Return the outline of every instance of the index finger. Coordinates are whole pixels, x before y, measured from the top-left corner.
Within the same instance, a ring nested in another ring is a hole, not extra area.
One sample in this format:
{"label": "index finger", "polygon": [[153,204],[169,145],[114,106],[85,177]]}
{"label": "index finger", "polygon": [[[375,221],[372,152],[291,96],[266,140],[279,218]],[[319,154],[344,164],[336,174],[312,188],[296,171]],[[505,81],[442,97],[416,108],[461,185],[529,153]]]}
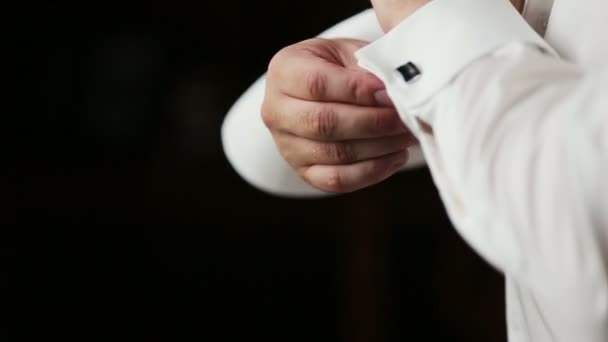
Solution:
{"label": "index finger", "polygon": [[268,85],[275,87],[287,96],[309,101],[342,103],[355,104],[365,106],[388,105],[383,91],[385,87],[381,80],[365,70],[352,67],[348,68],[321,57],[312,52],[308,53],[295,49],[291,51],[287,51],[271,64],[268,74]]}

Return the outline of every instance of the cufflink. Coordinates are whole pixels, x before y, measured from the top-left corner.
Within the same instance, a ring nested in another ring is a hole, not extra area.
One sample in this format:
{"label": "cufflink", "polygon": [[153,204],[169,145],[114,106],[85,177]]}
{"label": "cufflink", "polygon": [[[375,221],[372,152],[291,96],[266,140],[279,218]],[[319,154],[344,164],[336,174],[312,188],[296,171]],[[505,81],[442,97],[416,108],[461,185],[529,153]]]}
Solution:
{"label": "cufflink", "polygon": [[420,78],[421,74],[421,72],[415,64],[411,62],[409,62],[405,64],[396,69],[401,74],[405,81],[409,83],[414,82]]}

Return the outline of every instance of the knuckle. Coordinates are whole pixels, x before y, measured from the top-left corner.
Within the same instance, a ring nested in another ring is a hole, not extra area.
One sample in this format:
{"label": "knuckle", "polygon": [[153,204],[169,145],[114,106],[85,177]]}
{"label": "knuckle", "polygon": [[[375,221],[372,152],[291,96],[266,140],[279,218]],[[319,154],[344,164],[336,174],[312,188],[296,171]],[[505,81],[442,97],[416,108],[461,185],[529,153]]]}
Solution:
{"label": "knuckle", "polygon": [[366,89],[365,84],[361,77],[353,76],[348,79],[346,86],[351,98],[354,103],[361,104],[365,104],[370,101],[368,101],[368,97],[366,94]]}
{"label": "knuckle", "polygon": [[343,193],[349,191],[344,181],[344,177],[338,168],[332,168],[325,172],[320,173],[316,170],[310,167],[298,167],[296,170],[300,177],[306,182],[314,187],[323,191],[337,193]]}
{"label": "knuckle", "polygon": [[262,105],[261,111],[261,115],[263,122],[267,128],[271,129],[275,127],[276,125],[276,116],[269,101],[265,100]]}
{"label": "knuckle", "polygon": [[277,52],[271,59],[269,63],[267,68],[269,76],[273,76],[277,74],[277,71],[281,69],[284,60],[284,56],[290,51],[291,47],[285,47]]}
{"label": "knuckle", "polygon": [[295,157],[293,153],[290,153],[293,151],[285,150],[280,150],[281,155],[292,169],[295,169],[302,166],[302,163]]}
{"label": "knuckle", "polygon": [[267,67],[267,83],[271,83],[272,82],[277,78],[279,74],[280,64],[280,57],[278,52],[270,61]]}
{"label": "knuckle", "polygon": [[385,130],[388,125],[388,123],[387,116],[382,112],[379,111],[372,114],[372,119],[373,127],[376,131],[381,132]]}
{"label": "knuckle", "polygon": [[331,143],[325,145],[324,154],[333,162],[342,164],[343,163],[349,163],[356,160],[356,156],[352,144],[348,143]]}
{"label": "knuckle", "polygon": [[373,133],[381,133],[390,132],[394,120],[390,114],[385,110],[377,110],[379,111],[374,111],[370,113],[370,128]]}
{"label": "knuckle", "polygon": [[306,73],[304,77],[305,79],[306,89],[311,98],[316,99],[324,99],[327,88],[327,76],[320,72],[315,70],[316,71],[310,71]]}
{"label": "knuckle", "polygon": [[338,115],[334,110],[327,106],[316,106],[309,114],[305,116],[305,125],[314,137],[325,139],[329,139],[335,136],[338,124]]}
{"label": "knuckle", "polygon": [[293,167],[298,165],[297,160],[297,154],[294,150],[293,145],[291,141],[289,136],[284,134],[273,134],[273,139],[281,156]]}
{"label": "knuckle", "polygon": [[338,170],[332,169],[329,174],[321,173],[316,170],[312,167],[297,167],[296,171],[303,180],[314,187],[323,191],[334,192],[340,192],[342,185],[342,181]]}
{"label": "knuckle", "polygon": [[328,175],[324,182],[324,186],[325,190],[338,193],[345,192],[346,190],[342,174],[340,173],[338,169],[333,169]]}
{"label": "knuckle", "polygon": [[292,60],[291,56],[292,56],[296,48],[292,45],[283,48],[276,53],[271,59],[267,67],[267,83],[278,83],[282,79],[283,79],[290,68],[290,61]]}
{"label": "knuckle", "polygon": [[361,173],[363,179],[369,179],[376,178],[381,171],[382,173],[382,169],[380,163],[377,161],[371,161],[373,162],[363,165],[362,164]]}

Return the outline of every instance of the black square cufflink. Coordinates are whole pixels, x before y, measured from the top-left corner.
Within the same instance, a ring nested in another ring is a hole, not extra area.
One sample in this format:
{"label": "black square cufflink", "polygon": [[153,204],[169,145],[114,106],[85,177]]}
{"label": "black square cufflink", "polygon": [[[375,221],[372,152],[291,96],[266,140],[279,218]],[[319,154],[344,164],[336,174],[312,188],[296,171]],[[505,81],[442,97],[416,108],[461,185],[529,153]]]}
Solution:
{"label": "black square cufflink", "polygon": [[405,64],[396,69],[402,76],[406,82],[410,83],[414,82],[420,78],[421,74],[422,74],[420,70],[414,63],[410,62],[409,62]]}

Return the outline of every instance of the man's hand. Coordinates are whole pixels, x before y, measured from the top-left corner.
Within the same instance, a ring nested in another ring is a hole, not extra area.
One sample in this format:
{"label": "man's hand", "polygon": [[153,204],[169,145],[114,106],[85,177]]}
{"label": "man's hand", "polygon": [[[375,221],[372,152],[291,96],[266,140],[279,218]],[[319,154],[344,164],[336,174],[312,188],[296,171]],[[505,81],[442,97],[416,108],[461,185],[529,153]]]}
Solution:
{"label": "man's hand", "polygon": [[432,0],[371,0],[373,6],[382,29],[386,32],[390,31],[402,21],[419,9],[431,1]]}
{"label": "man's hand", "polygon": [[269,66],[267,77],[267,87],[262,112],[264,122],[271,132],[281,154],[305,181],[322,190],[332,192],[351,192],[378,183],[398,171],[407,161],[407,148],[415,143],[415,139],[403,124],[387,96],[382,82],[371,74],[357,67],[354,52],[368,43],[360,41],[344,39],[326,40],[322,39],[313,39],[287,47],[274,56]]}
{"label": "man's hand", "polygon": [[[400,23],[419,9],[430,2],[432,0],[370,0],[373,6],[383,31],[388,32]],[[512,4],[522,13],[526,0],[511,0]]]}

